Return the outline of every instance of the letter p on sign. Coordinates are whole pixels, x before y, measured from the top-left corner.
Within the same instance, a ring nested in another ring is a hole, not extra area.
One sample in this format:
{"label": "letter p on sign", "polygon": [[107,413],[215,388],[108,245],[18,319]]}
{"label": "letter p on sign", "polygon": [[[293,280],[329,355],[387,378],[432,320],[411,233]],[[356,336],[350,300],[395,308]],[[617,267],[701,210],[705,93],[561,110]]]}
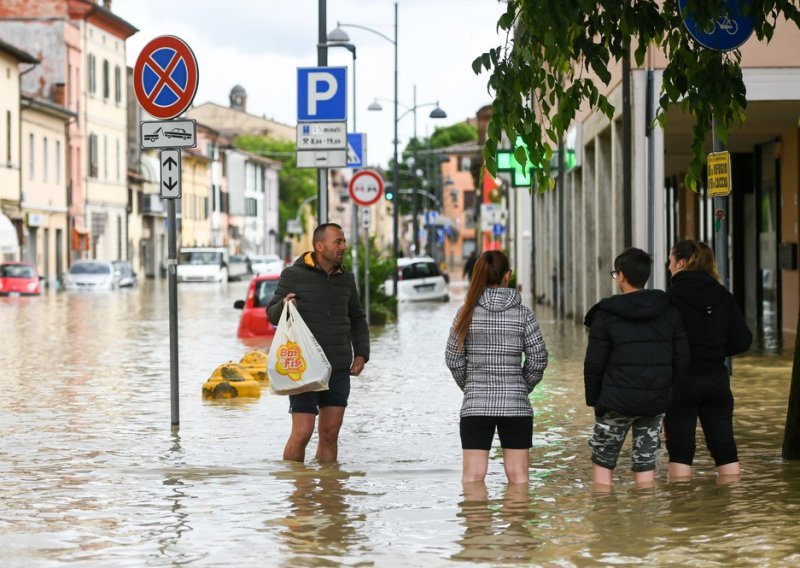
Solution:
{"label": "letter p on sign", "polygon": [[298,101],[298,122],[344,122],[347,118],[347,87],[347,71],[345,67],[317,67],[315,68],[298,68],[298,81],[297,85]]}
{"label": "letter p on sign", "polygon": [[308,115],[317,115],[317,102],[331,100],[337,92],[337,83],[336,79],[331,73],[325,72],[314,72],[308,74],[308,92],[307,96],[308,106]]}

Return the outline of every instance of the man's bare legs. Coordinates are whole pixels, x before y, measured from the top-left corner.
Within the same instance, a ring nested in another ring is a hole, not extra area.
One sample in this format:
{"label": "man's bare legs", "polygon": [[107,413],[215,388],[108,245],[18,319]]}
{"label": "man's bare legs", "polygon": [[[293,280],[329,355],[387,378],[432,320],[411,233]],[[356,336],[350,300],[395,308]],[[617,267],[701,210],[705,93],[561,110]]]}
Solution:
{"label": "man's bare legs", "polygon": [[[338,456],[338,437],[343,421],[345,407],[322,407],[319,411],[319,418],[318,435],[319,441],[316,453],[316,459],[322,463],[336,461]],[[283,460],[303,462],[305,457],[305,450],[313,434],[315,427],[316,416],[311,413],[305,413],[293,412],[292,417],[292,430],[284,449]]]}
{"label": "man's bare legs", "polygon": [[345,407],[331,406],[320,407],[319,414],[318,436],[319,441],[316,453],[316,458],[320,463],[332,462],[336,461],[338,456],[338,437],[342,425],[345,412]]}
{"label": "man's bare legs", "polygon": [[283,459],[289,461],[303,462],[305,454],[306,447],[314,431],[316,416],[312,413],[301,413],[295,412],[291,414],[292,418],[292,430],[284,449]]}

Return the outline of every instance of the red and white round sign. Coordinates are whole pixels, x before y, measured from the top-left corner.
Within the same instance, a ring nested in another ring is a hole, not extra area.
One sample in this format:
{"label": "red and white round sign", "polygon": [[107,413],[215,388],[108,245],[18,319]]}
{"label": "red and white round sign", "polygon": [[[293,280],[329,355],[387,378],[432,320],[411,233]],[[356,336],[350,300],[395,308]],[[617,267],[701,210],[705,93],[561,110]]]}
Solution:
{"label": "red and white round sign", "polygon": [[142,50],[136,62],[132,78],[136,97],[141,107],[152,116],[159,119],[171,119],[179,115],[189,107],[195,95],[198,83],[198,65],[193,52],[183,40],[174,36],[159,36],[148,43]]}
{"label": "red and white round sign", "polygon": [[375,203],[382,197],[384,189],[384,181],[380,174],[375,170],[365,169],[357,172],[350,181],[349,186],[349,195],[358,205],[365,206],[369,206]]}

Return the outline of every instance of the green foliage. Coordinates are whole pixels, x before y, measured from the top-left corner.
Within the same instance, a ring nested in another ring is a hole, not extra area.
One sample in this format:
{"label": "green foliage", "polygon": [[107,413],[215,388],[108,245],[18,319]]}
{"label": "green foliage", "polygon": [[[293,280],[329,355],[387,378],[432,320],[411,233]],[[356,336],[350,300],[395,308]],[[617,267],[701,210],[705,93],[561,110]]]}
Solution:
{"label": "green foliage", "polygon": [[278,230],[282,238],[285,234],[286,220],[295,218],[300,203],[305,199],[316,194],[316,169],[301,169],[296,167],[296,147],[294,143],[289,141],[281,141],[261,136],[251,135],[241,135],[236,138],[234,142],[235,147],[243,150],[279,161],[282,167],[279,173],[279,225]]}
{"label": "green foliage", "polygon": [[[714,117],[717,135],[724,141],[733,125],[742,122],[747,101],[740,65],[741,55],[738,50],[720,55],[697,44],[685,29],[675,0],[509,0],[506,11],[498,20],[498,28],[507,32],[506,43],[480,55],[472,64],[475,74],[490,70],[488,88],[494,94],[493,113],[483,154],[487,168],[495,176],[497,147],[504,131],[513,144],[520,135],[528,146],[530,161],[544,166],[535,171],[536,185],[543,189],[551,187],[550,156],[583,105],[613,118],[615,110],[598,88],[599,83],[607,85],[611,78],[608,68],[632,48],[635,62],[642,66],[648,48],[660,51],[669,62],[663,73],[663,81],[656,120],[663,126],[667,107],[676,103],[695,120],[691,145],[692,157],[686,184],[695,190],[705,160],[704,139]],[[757,39],[770,41],[777,21],[784,18],[800,26],[800,14],[796,0],[751,0]],[[718,14],[721,4],[718,0],[690,0],[688,9],[696,21],[709,21]]]}
{"label": "green foliage", "polygon": [[[370,276],[369,280],[370,286],[370,314],[377,317],[371,317],[371,323],[378,323],[379,320],[386,321],[395,320],[397,313],[397,302],[395,298],[384,293],[382,287],[385,281],[392,278],[397,265],[392,257],[379,251],[376,246],[374,237],[370,237]],[[363,307],[365,300],[365,295],[363,290],[365,249],[363,239],[359,239],[358,247],[359,269],[359,281],[360,299]],[[348,271],[352,271],[352,255],[348,254],[345,258],[345,267]]]}
{"label": "green foliage", "polygon": [[437,149],[463,143],[478,140],[478,134],[476,126],[466,122],[461,122],[445,127],[436,127],[428,142],[427,148],[432,149]]}

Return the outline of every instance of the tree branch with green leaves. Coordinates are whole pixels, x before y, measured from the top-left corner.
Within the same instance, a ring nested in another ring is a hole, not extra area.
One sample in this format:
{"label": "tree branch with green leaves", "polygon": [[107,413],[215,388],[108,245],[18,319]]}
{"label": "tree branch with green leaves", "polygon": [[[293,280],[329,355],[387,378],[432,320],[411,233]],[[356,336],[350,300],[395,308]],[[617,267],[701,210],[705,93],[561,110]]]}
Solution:
{"label": "tree branch with green leaves", "polygon": [[[663,71],[659,106],[655,119],[663,128],[670,105],[676,105],[694,119],[687,185],[696,191],[705,159],[704,142],[713,117],[717,135],[724,143],[733,125],[745,121],[746,92],[741,69],[741,53],[737,50],[722,54],[706,49],[693,40],[684,27],[676,0],[509,0],[506,11],[498,20],[498,29],[507,32],[505,43],[477,57],[472,64],[476,75],[489,70],[488,89],[494,95],[493,112],[483,153],[486,166],[493,176],[497,173],[497,151],[505,132],[513,147],[520,136],[528,148],[517,147],[514,154],[520,163],[533,163],[535,183],[542,191],[555,186],[550,174],[550,159],[580,110],[585,107],[614,119],[615,109],[604,93],[612,78],[609,68],[629,52],[639,67],[643,66],[649,48],[660,52],[668,62]],[[778,21],[787,20],[800,27],[800,13],[797,0],[751,0],[749,12],[755,21],[755,34],[760,41],[770,41]],[[721,15],[723,3],[719,0],[689,0],[687,9],[696,21],[711,21]]]}

